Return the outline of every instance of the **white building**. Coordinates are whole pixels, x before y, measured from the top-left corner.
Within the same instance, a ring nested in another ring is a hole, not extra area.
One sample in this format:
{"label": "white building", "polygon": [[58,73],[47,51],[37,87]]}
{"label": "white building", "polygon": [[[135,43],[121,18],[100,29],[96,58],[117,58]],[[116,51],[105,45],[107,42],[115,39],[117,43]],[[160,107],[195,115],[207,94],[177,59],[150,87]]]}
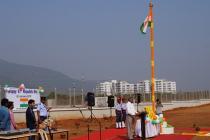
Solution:
{"label": "white building", "polygon": [[118,81],[116,84],[116,90],[118,94],[125,94],[130,93],[134,93],[134,84],[131,84],[126,81]]}
{"label": "white building", "polygon": [[[137,84],[133,84],[129,83],[126,81],[122,81],[112,80],[111,82],[107,81],[97,84],[96,91],[97,93],[102,94],[108,95],[123,94],[143,93],[151,93],[151,84],[150,80],[146,80],[138,82]],[[166,93],[176,93],[176,82],[170,81],[168,81],[164,79],[156,79],[155,82],[155,92]]]}
{"label": "white building", "polygon": [[100,94],[104,94],[109,95],[114,94],[118,93],[116,94],[121,94],[134,93],[134,84],[131,84],[126,81],[122,81],[112,80],[111,82],[107,81],[97,84],[96,88],[96,92]]}
{"label": "white building", "polygon": [[166,81],[164,87],[164,91],[167,91],[172,93],[176,93],[176,82],[168,81]]}
{"label": "white building", "polygon": [[[155,79],[155,92],[166,93],[176,93],[176,82],[170,81],[168,81],[164,79]],[[145,81],[141,81],[137,83],[135,87],[136,87],[135,91],[138,93],[151,93],[151,84],[150,80],[143,80]]]}
{"label": "white building", "polygon": [[110,94],[111,96],[112,88],[112,83],[110,82],[106,82],[108,81],[101,83],[97,84],[96,88],[96,92],[100,94],[105,94],[109,96]]}

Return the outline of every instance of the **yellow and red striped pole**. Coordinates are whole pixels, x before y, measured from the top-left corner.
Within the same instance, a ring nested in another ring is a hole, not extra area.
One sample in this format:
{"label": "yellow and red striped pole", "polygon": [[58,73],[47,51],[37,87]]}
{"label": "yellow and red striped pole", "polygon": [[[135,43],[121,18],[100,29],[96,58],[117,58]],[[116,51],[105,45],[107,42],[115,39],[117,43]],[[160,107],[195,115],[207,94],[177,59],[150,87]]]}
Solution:
{"label": "yellow and red striped pole", "polygon": [[153,7],[152,0],[150,0],[149,9],[149,15],[151,16],[151,20],[150,35],[150,40],[151,56],[151,91],[152,107],[154,114],[156,110],[155,105],[155,62],[154,58],[155,60],[154,55],[154,26],[153,17],[153,13],[152,9]]}

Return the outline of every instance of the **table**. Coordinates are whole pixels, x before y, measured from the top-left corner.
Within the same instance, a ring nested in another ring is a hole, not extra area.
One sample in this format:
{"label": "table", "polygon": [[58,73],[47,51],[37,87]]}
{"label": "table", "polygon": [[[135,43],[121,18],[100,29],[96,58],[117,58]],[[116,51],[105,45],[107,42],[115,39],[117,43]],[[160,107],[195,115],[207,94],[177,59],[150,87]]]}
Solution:
{"label": "table", "polygon": [[[68,140],[69,134],[69,130],[62,129],[59,129],[55,130],[51,130],[52,138],[52,140],[53,140],[54,133],[55,134],[62,133],[66,133],[67,139]],[[46,132],[49,136],[49,131],[47,131]]]}
{"label": "table", "polygon": [[[146,138],[148,138],[156,136],[160,133],[160,125],[158,124],[152,124],[151,122],[147,122],[145,125],[145,130]],[[141,121],[139,118],[136,122],[135,130],[135,134],[140,137],[141,137],[142,133],[141,135]]]}
{"label": "table", "polygon": [[39,134],[35,133],[28,133],[24,134],[20,134],[9,136],[0,136],[0,140],[10,140],[14,139],[18,140],[19,138],[23,138],[32,136],[36,136]]}
{"label": "table", "polygon": [[[33,136],[38,136],[38,133],[36,132],[32,133],[20,134],[9,136],[0,136],[0,140],[11,140],[15,139],[18,140],[19,138],[23,138]],[[53,140],[54,133],[55,134],[62,133],[66,133],[66,137],[68,137],[66,139],[68,140],[69,134],[69,130],[62,129],[59,129],[55,130],[51,130],[52,138],[52,140]],[[45,131],[46,132],[49,136],[49,131]]]}

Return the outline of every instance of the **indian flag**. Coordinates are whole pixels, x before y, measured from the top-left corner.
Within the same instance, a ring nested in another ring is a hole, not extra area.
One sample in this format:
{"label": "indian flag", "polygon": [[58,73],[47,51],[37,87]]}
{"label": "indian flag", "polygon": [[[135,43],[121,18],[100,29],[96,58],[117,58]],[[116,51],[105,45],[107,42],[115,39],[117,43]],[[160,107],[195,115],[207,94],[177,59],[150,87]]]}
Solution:
{"label": "indian flag", "polygon": [[140,31],[144,34],[146,34],[147,28],[148,26],[151,27],[151,17],[152,16],[148,15],[142,24],[140,28]]}
{"label": "indian flag", "polygon": [[20,98],[20,103],[21,101],[20,106],[22,108],[27,108],[28,106],[28,98]]}

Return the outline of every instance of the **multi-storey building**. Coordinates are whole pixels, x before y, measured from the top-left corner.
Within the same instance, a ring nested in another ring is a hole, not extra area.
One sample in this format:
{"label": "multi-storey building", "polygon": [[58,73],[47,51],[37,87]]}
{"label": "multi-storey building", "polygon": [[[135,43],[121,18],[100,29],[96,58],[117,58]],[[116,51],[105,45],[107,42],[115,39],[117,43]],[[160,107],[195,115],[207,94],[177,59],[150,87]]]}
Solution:
{"label": "multi-storey building", "polygon": [[113,80],[110,82],[107,81],[97,84],[96,88],[96,92],[99,93],[108,95],[115,94],[121,94],[134,93],[134,84],[131,84],[126,81],[121,81]]}
{"label": "multi-storey building", "polygon": [[[176,82],[168,81],[164,79],[155,79],[155,92],[166,93],[176,93]],[[151,84],[150,80],[143,80],[145,81],[141,81],[136,84],[136,89],[134,90],[138,93],[151,93]]]}
{"label": "multi-storey building", "polygon": [[[109,95],[116,94],[124,94],[141,93],[151,93],[151,84],[150,80],[146,80],[138,82],[137,84],[133,84],[129,83],[126,81],[122,81],[112,80],[111,82],[107,81],[97,84],[96,91],[97,93]],[[156,79],[155,82],[155,92],[166,93],[176,93],[176,82],[168,81],[164,79]]]}
{"label": "multi-storey building", "polygon": [[102,94],[111,95],[112,89],[112,83],[110,82],[106,82],[108,81],[101,83],[97,84],[96,88],[96,92],[100,94]]}
{"label": "multi-storey building", "polygon": [[116,90],[118,94],[125,94],[130,93],[134,93],[134,84],[131,84],[126,81],[118,81],[116,84]]}

